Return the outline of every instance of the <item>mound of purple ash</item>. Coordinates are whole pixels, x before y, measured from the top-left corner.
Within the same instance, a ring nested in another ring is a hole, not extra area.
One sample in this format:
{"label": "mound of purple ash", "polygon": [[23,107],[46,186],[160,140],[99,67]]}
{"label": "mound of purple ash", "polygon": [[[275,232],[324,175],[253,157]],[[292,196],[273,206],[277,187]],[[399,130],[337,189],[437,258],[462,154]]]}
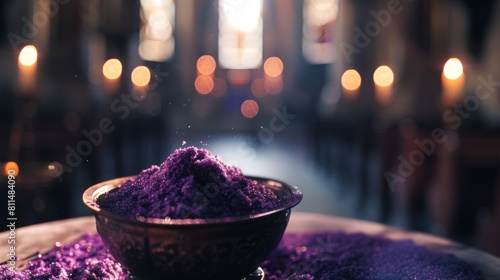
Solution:
{"label": "mound of purple ash", "polygon": [[395,241],[380,237],[361,234],[350,234],[339,232],[329,232],[331,233],[285,234],[279,246],[262,265],[269,280],[285,279],[302,280],[357,279],[444,279],[467,280],[478,280],[483,278],[479,270],[450,254],[434,251],[409,241]]}
{"label": "mound of purple ash", "polygon": [[164,218],[178,219],[193,218],[218,218],[242,216],[259,213],[275,209],[287,203],[286,199],[298,199],[290,198],[279,199],[270,189],[243,176],[240,169],[226,164],[207,150],[193,147],[175,150],[160,166],[154,166],[141,172],[138,176],[131,180],[124,182],[121,187],[107,193],[105,197],[97,201],[100,207],[113,213],[133,217]]}

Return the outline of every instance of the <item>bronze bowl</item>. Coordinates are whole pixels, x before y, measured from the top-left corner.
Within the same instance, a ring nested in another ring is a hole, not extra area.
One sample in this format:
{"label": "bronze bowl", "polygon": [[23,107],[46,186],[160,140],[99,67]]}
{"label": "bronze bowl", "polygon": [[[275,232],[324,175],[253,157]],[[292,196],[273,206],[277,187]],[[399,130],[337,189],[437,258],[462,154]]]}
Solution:
{"label": "bronze bowl", "polygon": [[99,183],[87,189],[83,194],[83,202],[95,213],[97,230],[109,252],[132,274],[134,279],[242,279],[258,269],[260,265],[277,246],[283,235],[288,223],[292,207],[296,206],[302,199],[302,193],[299,188],[271,179],[255,177],[248,177],[272,190],[279,197],[291,197],[283,207],[267,212],[245,216],[215,219],[162,219],[152,218],[138,219],[117,215],[99,208],[97,202],[98,197],[116,188],[133,177],[123,177]]}

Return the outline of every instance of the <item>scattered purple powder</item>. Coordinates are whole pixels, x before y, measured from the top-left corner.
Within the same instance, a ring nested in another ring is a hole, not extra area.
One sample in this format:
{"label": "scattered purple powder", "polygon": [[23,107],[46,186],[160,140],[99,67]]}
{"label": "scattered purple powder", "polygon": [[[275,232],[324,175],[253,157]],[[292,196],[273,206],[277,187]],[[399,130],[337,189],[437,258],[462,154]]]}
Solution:
{"label": "scattered purple powder", "polygon": [[[475,268],[452,255],[438,252],[416,245],[410,241],[392,241],[385,238],[357,234],[335,233],[320,233],[298,234],[286,233],[278,247],[262,265],[268,280],[283,279],[305,280],[338,279],[445,279],[468,280],[483,279],[479,271]],[[126,279],[128,273],[113,258],[108,252],[97,234],[83,236],[80,240],[70,244],[56,247],[51,251],[37,259],[32,261],[24,271],[14,272],[8,270],[8,265],[0,265],[0,273],[1,279],[14,279],[18,280],[31,279]]]}
{"label": "scattered purple powder", "polygon": [[411,241],[393,241],[385,238],[360,234],[350,234],[337,232],[331,233],[285,234],[279,246],[269,257],[262,266],[269,280],[282,279],[306,280],[335,279],[451,279],[459,280],[464,279],[470,280],[483,279],[479,270],[452,255],[435,251],[417,245]]}
{"label": "scattered purple powder", "polygon": [[141,172],[136,178],[123,183],[121,187],[109,192],[104,199],[99,199],[98,202],[101,208],[117,214],[133,217],[166,218],[178,219],[189,218],[217,218],[243,216],[267,211],[278,208],[283,202],[269,189],[243,176],[240,169],[226,164],[207,150],[192,147],[175,150],[160,166],[154,166]]}
{"label": "scattered purple powder", "polygon": [[33,279],[40,280],[79,279],[95,280],[100,279],[125,279],[128,273],[118,262],[116,262],[105,247],[99,235],[94,234],[90,235],[85,235],[75,242],[65,245],[56,244],[52,250],[44,255],[40,254],[38,258],[29,262],[23,271],[10,271],[8,265],[4,265],[0,266],[0,278],[7,280],[25,280]]}

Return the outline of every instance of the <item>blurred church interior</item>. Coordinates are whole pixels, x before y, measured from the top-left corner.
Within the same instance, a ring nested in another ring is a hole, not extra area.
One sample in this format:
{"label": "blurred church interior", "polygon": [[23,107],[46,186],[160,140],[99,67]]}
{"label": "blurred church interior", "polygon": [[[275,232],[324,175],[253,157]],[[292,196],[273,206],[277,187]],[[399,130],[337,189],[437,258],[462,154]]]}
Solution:
{"label": "blurred church interior", "polygon": [[500,256],[500,55],[500,2],[463,0],[384,0],[370,1],[348,0],[140,0],[12,0],[1,2],[0,81],[0,160],[4,180],[7,168],[18,168],[17,203],[19,224],[24,225],[90,214],[81,201],[82,190],[103,180],[136,174],[153,164],[159,164],[175,149],[191,145],[206,148],[242,169],[247,174],[276,178],[301,187],[306,195],[297,210],[366,219],[446,237]]}

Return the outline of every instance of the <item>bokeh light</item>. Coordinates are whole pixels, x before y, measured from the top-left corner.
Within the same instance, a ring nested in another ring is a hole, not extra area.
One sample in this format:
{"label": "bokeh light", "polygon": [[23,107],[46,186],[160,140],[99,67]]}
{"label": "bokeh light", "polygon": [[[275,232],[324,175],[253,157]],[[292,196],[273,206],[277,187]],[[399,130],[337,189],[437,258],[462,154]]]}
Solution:
{"label": "bokeh light", "polygon": [[214,58],[212,56],[208,55],[202,55],[197,61],[197,69],[200,74],[205,75],[211,75],[215,70],[216,66],[216,62]]}
{"label": "bokeh light", "polygon": [[445,64],[443,68],[443,73],[446,78],[451,80],[455,80],[459,78],[463,73],[463,66],[461,62],[458,58],[450,58]]}
{"label": "bokeh light", "polygon": [[19,172],[19,167],[17,163],[12,161],[11,162],[7,162],[4,166],[4,170],[6,176],[11,175],[17,176]]}
{"label": "bokeh light", "polygon": [[331,0],[305,0],[304,3],[304,19],[308,21],[309,24],[318,27],[326,25],[335,19],[338,15],[338,9],[339,1]]}
{"label": "bokeh light", "polygon": [[209,94],[214,88],[214,81],[212,77],[207,75],[199,75],[196,79],[194,85],[197,92],[203,95]]}
{"label": "bokeh light", "polygon": [[21,51],[19,55],[19,61],[22,65],[27,66],[31,66],[36,63],[37,59],[37,50],[35,46],[31,45],[26,45]]}
{"label": "bokeh light", "polygon": [[394,74],[390,67],[386,65],[381,65],[383,66],[380,66],[375,70],[373,75],[374,83],[379,86],[383,87],[387,87],[393,84],[394,80]]}
{"label": "bokeh light", "polygon": [[218,3],[218,54],[218,63],[222,69],[255,69],[261,67],[262,63],[263,45],[263,21],[262,12],[263,0],[239,1],[241,0],[219,0]]}
{"label": "bokeh light", "polygon": [[244,101],[241,106],[241,112],[245,118],[253,118],[257,115],[259,111],[259,107],[256,101],[252,100],[249,99]]}
{"label": "bokeh light", "polygon": [[138,87],[143,87],[149,84],[151,77],[151,73],[147,66],[138,66],[132,71],[131,76],[131,80],[134,85]]}
{"label": "bokeh light", "polygon": [[140,13],[142,23],[139,33],[139,39],[140,41],[138,51],[140,58],[147,61],[163,62],[169,60],[173,57],[175,49],[175,40],[173,34],[175,27],[175,1],[171,0],[141,0],[140,3],[141,4]]}
{"label": "bokeh light", "polygon": [[268,76],[273,77],[277,77],[281,75],[283,71],[284,67],[283,63],[281,59],[277,57],[270,57],[265,61],[264,66],[264,71]]}
{"label": "bokeh light", "polygon": [[56,168],[56,165],[53,163],[51,163],[47,165],[47,169],[52,172],[55,172]]}
{"label": "bokeh light", "polygon": [[233,28],[239,31],[244,32],[249,32],[255,29],[258,25],[260,18],[261,20],[262,6],[262,0],[241,1],[227,0],[220,0],[219,3],[220,17],[225,21]]}
{"label": "bokeh light", "polygon": [[105,62],[102,69],[103,73],[104,76],[109,79],[116,79],[120,77],[122,73],[122,66],[121,62],[117,59],[113,58],[114,59],[110,59]]}
{"label": "bokeh light", "polygon": [[352,91],[356,90],[360,87],[361,83],[361,77],[359,73],[355,70],[354,69],[350,69],[346,71],[345,71],[341,78],[341,83],[343,87],[344,88]]}

